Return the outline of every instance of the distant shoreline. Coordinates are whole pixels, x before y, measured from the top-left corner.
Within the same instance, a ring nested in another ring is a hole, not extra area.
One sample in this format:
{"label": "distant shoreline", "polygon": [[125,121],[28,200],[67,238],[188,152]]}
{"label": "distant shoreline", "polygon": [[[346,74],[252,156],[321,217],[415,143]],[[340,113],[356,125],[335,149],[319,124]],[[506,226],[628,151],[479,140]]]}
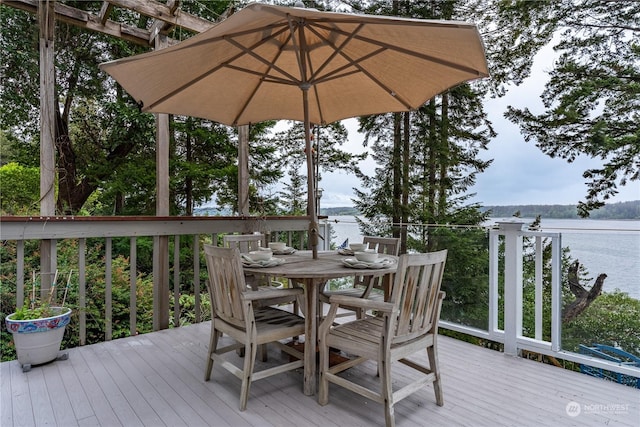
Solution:
{"label": "distant shoreline", "polygon": [[[519,217],[530,218],[536,218],[539,214],[542,218],[555,219],[581,219],[577,213],[577,205],[506,205],[502,206],[481,206],[480,209],[483,212],[491,211],[491,217],[509,217],[514,216],[517,212]],[[607,205],[597,210],[591,212],[589,219],[632,220],[640,220],[640,200],[635,201],[621,202]],[[336,207],[334,208],[321,208],[321,215],[334,216],[357,216],[361,214],[353,207]]]}

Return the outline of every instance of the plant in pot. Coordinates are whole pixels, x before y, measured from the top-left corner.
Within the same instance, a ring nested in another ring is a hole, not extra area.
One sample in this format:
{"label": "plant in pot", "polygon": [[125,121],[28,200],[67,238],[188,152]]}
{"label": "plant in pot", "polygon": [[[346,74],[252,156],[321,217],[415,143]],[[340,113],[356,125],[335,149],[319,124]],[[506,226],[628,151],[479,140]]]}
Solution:
{"label": "plant in pot", "polygon": [[31,297],[25,303],[23,307],[19,308],[5,319],[7,330],[12,333],[18,361],[22,367],[23,372],[29,371],[31,366],[49,362],[56,359],[63,360],[68,357],[67,353],[59,355],[60,348],[66,326],[70,321],[72,309],[65,307],[66,298],[72,273],[69,272],[62,303],[56,306],[53,302],[53,297],[56,292],[56,282],[58,275],[57,269],[54,278],[48,297],[37,299],[36,294],[36,273],[32,274],[32,288]]}

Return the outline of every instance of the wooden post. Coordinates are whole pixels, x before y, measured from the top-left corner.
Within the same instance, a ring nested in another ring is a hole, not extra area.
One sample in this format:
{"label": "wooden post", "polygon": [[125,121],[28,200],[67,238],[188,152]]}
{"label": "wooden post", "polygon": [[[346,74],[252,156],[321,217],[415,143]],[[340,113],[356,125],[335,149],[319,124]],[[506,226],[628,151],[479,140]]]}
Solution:
{"label": "wooden post", "polygon": [[[39,36],[40,82],[40,216],[55,216],[55,174],[56,170],[55,159],[55,66],[54,57],[55,51],[54,46],[55,22],[54,1],[38,1]],[[42,240],[40,244],[41,264],[40,268],[41,290],[42,295],[48,294],[49,289],[53,279],[52,254],[52,246],[56,241]]]}
{"label": "wooden post", "polygon": [[[169,328],[169,236],[159,236],[154,238],[153,274],[154,280],[154,294],[153,330],[165,329]],[[156,114],[156,216],[169,216],[169,114]],[[159,34],[155,39],[155,51],[168,46],[166,35]]]}
{"label": "wooden post", "polygon": [[248,151],[249,129],[249,125],[238,126],[238,214],[244,216],[248,216],[250,211],[249,208],[249,182],[248,159],[249,156]]}

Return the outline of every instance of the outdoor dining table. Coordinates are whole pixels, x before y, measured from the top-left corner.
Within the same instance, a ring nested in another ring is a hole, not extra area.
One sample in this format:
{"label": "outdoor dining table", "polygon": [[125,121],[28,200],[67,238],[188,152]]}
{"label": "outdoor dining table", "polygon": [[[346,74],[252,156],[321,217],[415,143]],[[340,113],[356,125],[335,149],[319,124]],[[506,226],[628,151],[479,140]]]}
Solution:
{"label": "outdoor dining table", "polygon": [[[318,258],[313,260],[312,251],[298,251],[289,255],[277,255],[276,258],[283,258],[285,262],[276,266],[268,267],[244,266],[244,272],[252,274],[286,278],[304,286],[305,343],[312,346],[304,353],[304,395],[312,395],[316,394],[316,371],[317,331],[319,319],[318,306],[318,295],[328,280],[344,277],[355,276],[363,276],[378,277],[394,273],[397,267],[397,262],[383,268],[353,268],[346,266],[343,262],[347,257],[339,254],[335,251],[326,251],[318,252]],[[386,258],[392,258],[397,261],[397,257],[385,255]]]}

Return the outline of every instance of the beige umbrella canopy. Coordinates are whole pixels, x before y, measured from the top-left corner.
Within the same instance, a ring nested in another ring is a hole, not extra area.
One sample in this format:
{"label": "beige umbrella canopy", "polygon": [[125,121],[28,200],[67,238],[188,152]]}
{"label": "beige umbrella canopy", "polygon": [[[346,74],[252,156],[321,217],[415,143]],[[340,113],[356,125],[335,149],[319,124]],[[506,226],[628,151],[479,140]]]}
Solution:
{"label": "beige umbrella canopy", "polygon": [[460,22],[323,12],[314,9],[274,6],[254,2],[214,27],[170,48],[102,64],[101,68],[115,78],[140,105],[143,111],[201,117],[229,125],[242,125],[275,119],[297,120],[305,123],[308,172],[308,213],[311,217],[310,238],[315,257],[317,245],[317,226],[309,129],[310,124],[322,124],[356,116],[416,109],[434,96],[462,82],[488,76],[483,44],[475,25]]}

